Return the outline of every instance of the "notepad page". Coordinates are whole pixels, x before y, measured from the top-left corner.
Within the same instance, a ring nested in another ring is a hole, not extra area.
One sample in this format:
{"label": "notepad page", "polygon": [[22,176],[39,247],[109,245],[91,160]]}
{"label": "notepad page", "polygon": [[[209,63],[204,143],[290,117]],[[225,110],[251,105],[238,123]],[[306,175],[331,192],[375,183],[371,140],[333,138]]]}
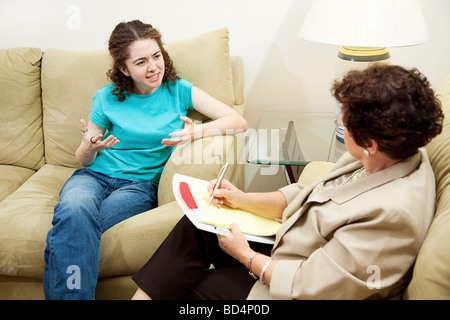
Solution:
{"label": "notepad page", "polygon": [[192,180],[188,183],[199,211],[201,211],[205,219],[204,223],[224,226],[230,228],[231,223],[235,222],[239,227],[242,232],[249,234],[261,236],[268,236],[275,235],[281,223],[273,219],[260,216],[242,210],[230,208],[224,205],[220,209],[213,204],[208,206],[210,196],[207,191],[208,181]]}

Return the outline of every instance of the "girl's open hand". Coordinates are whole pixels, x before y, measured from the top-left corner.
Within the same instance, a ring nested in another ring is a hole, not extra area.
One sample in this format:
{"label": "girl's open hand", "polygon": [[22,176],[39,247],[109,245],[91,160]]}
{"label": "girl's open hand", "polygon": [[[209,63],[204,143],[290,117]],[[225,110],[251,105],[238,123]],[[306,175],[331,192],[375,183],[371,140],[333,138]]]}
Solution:
{"label": "girl's open hand", "polygon": [[188,142],[194,139],[195,137],[195,128],[200,126],[196,126],[193,121],[189,118],[184,116],[180,116],[180,118],[185,124],[183,129],[181,130],[169,133],[169,137],[171,137],[172,138],[167,138],[162,140],[162,144],[163,144],[168,147],[171,146],[176,146],[176,145]]}
{"label": "girl's open hand", "polygon": [[103,133],[95,133],[91,136],[89,132],[84,119],[80,119],[81,127],[81,134],[83,138],[82,144],[84,144],[87,150],[96,152],[102,150],[109,148],[120,142],[117,138],[111,135],[106,138],[106,139],[102,141]]}

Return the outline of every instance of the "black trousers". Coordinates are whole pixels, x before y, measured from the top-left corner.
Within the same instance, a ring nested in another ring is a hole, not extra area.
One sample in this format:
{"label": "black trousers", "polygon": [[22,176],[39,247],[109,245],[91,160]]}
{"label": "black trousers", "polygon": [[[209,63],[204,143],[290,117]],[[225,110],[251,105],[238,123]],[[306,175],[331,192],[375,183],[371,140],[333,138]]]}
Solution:
{"label": "black trousers", "polygon": [[[185,215],[178,223],[151,258],[133,277],[136,284],[154,300],[173,300],[177,299],[196,300],[206,299],[211,300],[241,300],[246,299],[255,281],[249,276],[247,267],[224,252],[220,248],[216,234],[197,229]],[[251,249],[269,256],[273,245],[250,242]],[[210,268],[211,264],[215,267]]]}

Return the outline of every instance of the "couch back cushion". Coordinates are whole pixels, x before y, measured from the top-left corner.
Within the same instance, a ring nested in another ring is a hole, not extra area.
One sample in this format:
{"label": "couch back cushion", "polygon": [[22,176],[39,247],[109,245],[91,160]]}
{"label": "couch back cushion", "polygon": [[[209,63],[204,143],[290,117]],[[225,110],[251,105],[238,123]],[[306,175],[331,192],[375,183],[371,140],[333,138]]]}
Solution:
{"label": "couch back cushion", "polygon": [[36,170],[43,166],[44,162],[44,147],[42,131],[41,86],[40,75],[41,77],[41,63],[42,51],[34,48],[18,48],[12,49],[0,50],[0,125],[1,129],[0,150],[0,164],[7,165],[13,165]]}
{"label": "couch back cushion", "polygon": [[[72,167],[79,167],[74,154],[81,141],[80,128],[80,118],[88,120],[92,99],[96,91],[110,81],[105,74],[111,67],[111,59],[107,50],[85,51],[70,51],[49,49],[43,54],[42,76],[43,122],[45,145],[45,154],[47,163]],[[234,105],[234,98],[233,83],[228,43],[229,39],[227,29],[221,29],[187,40],[182,40],[166,44],[165,47],[171,57],[178,72],[183,78],[190,81],[195,85],[230,106]],[[195,120],[205,120],[204,116],[198,113],[190,111],[188,115]]]}
{"label": "couch back cushion", "polygon": [[46,163],[71,167],[78,167],[79,165],[75,158],[74,154],[81,141],[80,128],[80,119],[84,118],[87,123],[92,98],[96,91],[108,83],[106,72],[110,65],[110,58],[104,50],[88,51],[72,51],[48,49],[44,52],[42,64],[42,88],[43,110],[43,127],[44,131]]}
{"label": "couch back cushion", "polygon": [[443,132],[429,143],[426,148],[428,152],[437,183],[437,200],[436,215],[428,233],[421,248],[415,265],[412,280],[405,293],[405,298],[410,299],[450,299],[450,198],[450,75],[444,79],[435,92],[441,101],[445,116]]}
{"label": "couch back cushion", "polygon": [[[191,82],[196,86],[231,107],[235,104],[235,99],[233,87],[233,80],[229,50],[229,34],[228,29],[225,28],[207,33],[191,39],[181,40],[166,44],[165,47],[172,59],[177,72],[185,79]],[[194,110],[189,112],[188,116],[199,121],[207,120],[208,118]]]}

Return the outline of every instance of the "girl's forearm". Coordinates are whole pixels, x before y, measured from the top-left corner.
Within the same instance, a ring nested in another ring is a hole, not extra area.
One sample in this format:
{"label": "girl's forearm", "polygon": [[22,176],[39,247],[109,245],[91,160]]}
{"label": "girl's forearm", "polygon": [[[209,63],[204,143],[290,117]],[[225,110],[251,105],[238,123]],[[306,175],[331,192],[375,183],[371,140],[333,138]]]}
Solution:
{"label": "girl's forearm", "polygon": [[244,118],[243,118],[237,113],[233,112],[218,119],[208,122],[204,123],[199,126],[201,130],[194,132],[194,138],[207,137],[216,135],[231,134],[235,134],[241,132],[247,131],[247,124]]}

